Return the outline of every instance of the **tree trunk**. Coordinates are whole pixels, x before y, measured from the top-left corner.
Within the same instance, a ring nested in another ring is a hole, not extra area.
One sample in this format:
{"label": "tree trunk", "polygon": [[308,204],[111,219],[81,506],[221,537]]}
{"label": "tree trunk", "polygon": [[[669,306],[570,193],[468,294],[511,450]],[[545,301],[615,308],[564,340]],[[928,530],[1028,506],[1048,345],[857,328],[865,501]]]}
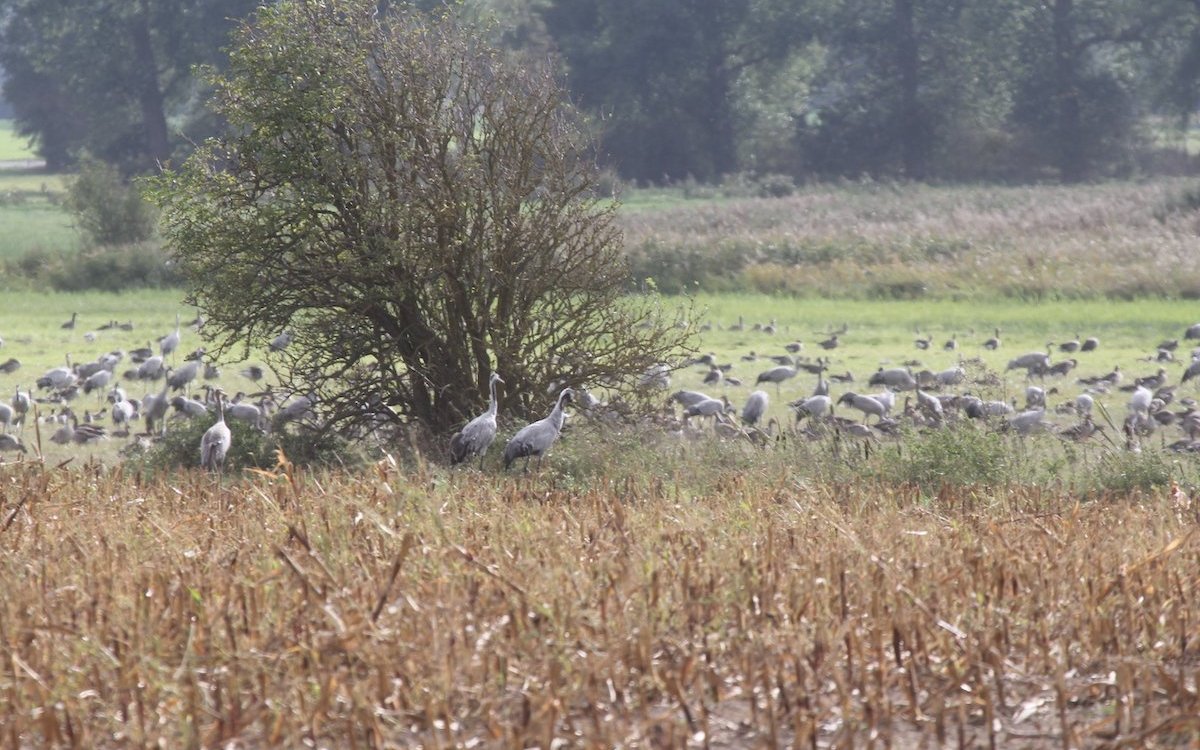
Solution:
{"label": "tree trunk", "polygon": [[1073,0],[1054,0],[1052,22],[1054,42],[1055,81],[1056,114],[1055,140],[1060,177],[1064,182],[1077,182],[1083,179],[1085,168],[1085,158],[1082,146],[1080,96],[1078,86],[1078,65],[1075,41],[1075,22]]}
{"label": "tree trunk", "polygon": [[920,179],[925,173],[927,135],[924,131],[918,97],[920,79],[919,62],[919,49],[915,31],[913,0],[893,0],[893,13],[897,42],[897,68],[900,81],[900,100],[897,115],[903,169],[907,178]]}
{"label": "tree trunk", "polygon": [[136,92],[142,115],[145,141],[145,151],[148,157],[158,163],[165,163],[170,156],[170,149],[165,112],[164,96],[159,84],[157,59],[154,52],[144,3],[139,3],[137,11],[130,20],[130,31],[133,43]]}

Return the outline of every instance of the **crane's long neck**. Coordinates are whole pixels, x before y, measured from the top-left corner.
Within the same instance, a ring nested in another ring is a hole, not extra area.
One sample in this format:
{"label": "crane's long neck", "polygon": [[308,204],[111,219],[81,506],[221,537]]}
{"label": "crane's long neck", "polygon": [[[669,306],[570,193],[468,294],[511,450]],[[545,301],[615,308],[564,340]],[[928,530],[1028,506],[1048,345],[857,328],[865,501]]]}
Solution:
{"label": "crane's long neck", "polygon": [[568,392],[565,388],[560,395],[553,410],[550,415],[550,419],[557,430],[561,430],[564,420],[564,415],[563,404]]}
{"label": "crane's long neck", "polygon": [[489,384],[490,394],[490,399],[487,413],[493,417],[496,415],[498,406],[496,395],[496,379],[491,379]]}

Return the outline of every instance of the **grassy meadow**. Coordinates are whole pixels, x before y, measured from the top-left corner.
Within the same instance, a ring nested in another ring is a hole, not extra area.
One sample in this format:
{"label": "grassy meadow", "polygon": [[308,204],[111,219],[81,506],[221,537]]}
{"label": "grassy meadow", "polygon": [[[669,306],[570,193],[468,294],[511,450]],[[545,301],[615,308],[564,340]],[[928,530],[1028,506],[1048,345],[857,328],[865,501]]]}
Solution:
{"label": "grassy meadow", "polygon": [[[149,474],[120,454],[132,438],[63,447],[47,441],[50,424],[19,429],[30,454],[0,453],[0,639],[8,656],[0,670],[0,737],[11,747],[984,747],[1193,747],[1200,743],[1200,461],[1165,448],[1179,428],[1163,429],[1129,452],[1120,433],[1128,392],[1094,393],[1111,421],[1107,434],[1079,443],[1046,433],[1022,437],[968,420],[951,430],[906,430],[898,439],[805,438],[785,403],[813,392],[815,375],[758,387],[754,379],[793,343],[801,358],[829,357],[829,373],[853,375],[832,393],[877,391],[865,382],[879,366],[965,367],[969,380],[955,390],[1023,404],[1025,373],[1006,371],[1008,359],[1035,349],[1079,360],[1071,374],[1046,380],[1049,420],[1066,427],[1078,418],[1057,409],[1085,390],[1077,378],[1122,369],[1126,384],[1161,367],[1176,385],[1191,354],[1183,331],[1200,320],[1200,254],[1183,180],[1066,188],[950,188],[849,185],[770,200],[665,194],[633,196],[621,213],[635,267],[662,269],[660,289],[677,282],[691,297],[663,296],[664,305],[689,304],[705,352],[742,383],[703,384],[707,367],[678,363],[669,389],[701,389],[738,407],[756,387],[770,395],[768,441],[680,436],[658,425],[610,424],[576,415],[539,472],[503,474],[497,454],[518,421],[504,417],[485,469],[448,469],[437,446],[373,445],[362,469],[302,469],[286,459],[219,479],[191,470]],[[154,343],[183,319],[181,354],[203,345],[178,291],[59,293],[14,289],[0,293],[0,362],[14,356],[22,366],[0,377],[3,399],[50,368]],[[227,361],[216,383],[230,393],[260,389]],[[1063,354],[1056,345],[1076,336],[1100,338],[1096,352]],[[96,393],[73,400],[75,414],[108,410]],[[1194,380],[1177,388],[1173,406],[1200,393]],[[1158,345],[1175,338],[1175,361],[1159,362]],[[132,398],[160,385],[125,381]],[[994,352],[981,345],[998,328],[1003,344]],[[825,351],[817,343],[837,330],[840,346]]]}

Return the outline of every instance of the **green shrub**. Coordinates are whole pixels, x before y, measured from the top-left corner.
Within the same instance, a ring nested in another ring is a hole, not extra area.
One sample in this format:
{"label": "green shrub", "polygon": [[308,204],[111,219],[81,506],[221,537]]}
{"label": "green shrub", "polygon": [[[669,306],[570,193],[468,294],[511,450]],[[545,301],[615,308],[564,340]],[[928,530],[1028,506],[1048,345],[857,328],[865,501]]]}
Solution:
{"label": "green shrub", "polygon": [[[181,421],[168,418],[168,432],[142,455],[133,459],[132,465],[149,475],[157,475],[180,469],[200,467],[200,446],[203,435],[217,420],[215,414],[205,418],[195,418]],[[271,468],[277,463],[273,445],[268,438],[255,428],[243,422],[231,421],[228,423],[233,441],[225,459],[224,474],[237,473],[246,468]]]}
{"label": "green shrub", "polygon": [[1167,456],[1157,451],[1136,452],[1113,452],[1103,458],[1092,474],[1093,490],[1122,494],[1137,492],[1148,492],[1169,486],[1173,478],[1173,468]]}
{"label": "green shrub", "polygon": [[96,245],[118,245],[144,242],[154,236],[157,219],[156,209],[142,198],[141,193],[123,180],[116,167],[94,158],[84,157],[80,162],[80,169],[76,177],[68,182],[66,208],[74,217],[80,229]]}
{"label": "green shrub", "polygon": [[885,466],[888,476],[900,482],[919,486],[924,491],[933,491],[944,485],[981,485],[992,486],[1006,483],[1012,479],[1013,448],[1006,444],[1003,437],[990,429],[971,423],[962,423],[949,428],[933,430],[906,435],[899,451],[890,454]]}
{"label": "green shrub", "polygon": [[58,291],[82,291],[87,290],[118,291],[134,288],[159,288],[179,286],[184,282],[170,256],[155,242],[143,242],[134,244],[102,246],[85,250],[76,255],[64,255],[44,266],[39,272],[47,283]]}

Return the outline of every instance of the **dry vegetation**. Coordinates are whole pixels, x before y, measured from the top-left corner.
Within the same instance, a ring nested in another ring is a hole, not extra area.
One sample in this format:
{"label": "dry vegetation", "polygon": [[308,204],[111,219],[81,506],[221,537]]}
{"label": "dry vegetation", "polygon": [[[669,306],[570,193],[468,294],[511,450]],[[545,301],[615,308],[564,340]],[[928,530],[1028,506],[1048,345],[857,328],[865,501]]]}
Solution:
{"label": "dry vegetation", "polygon": [[420,467],[402,472],[386,460],[364,475],[303,475],[287,466],[220,485],[193,472],[141,486],[119,471],[90,467],[68,471],[12,463],[0,469],[0,634],[6,655],[0,668],[0,740],[8,746],[139,747],[609,747],[902,746],[1109,747],[1193,746],[1200,741],[1200,547],[1195,504],[1179,489],[1092,501],[1022,485],[987,490],[966,485],[925,496],[905,485],[803,480],[781,463],[711,468],[701,483],[670,467],[666,479],[628,477],[577,483],[550,470],[541,476],[488,476]]}
{"label": "dry vegetation", "polygon": [[877,184],[811,187],[785,199],[705,201],[639,208],[636,197],[623,213],[627,248],[639,278],[652,277],[664,289],[700,288],[862,297],[907,298],[984,295],[1031,299],[1162,296],[1200,297],[1200,256],[1195,249],[1200,223],[1196,209],[1200,199],[1190,181],[1160,180],[1146,183],[1126,182],[1080,187],[940,187],[910,184]]}

